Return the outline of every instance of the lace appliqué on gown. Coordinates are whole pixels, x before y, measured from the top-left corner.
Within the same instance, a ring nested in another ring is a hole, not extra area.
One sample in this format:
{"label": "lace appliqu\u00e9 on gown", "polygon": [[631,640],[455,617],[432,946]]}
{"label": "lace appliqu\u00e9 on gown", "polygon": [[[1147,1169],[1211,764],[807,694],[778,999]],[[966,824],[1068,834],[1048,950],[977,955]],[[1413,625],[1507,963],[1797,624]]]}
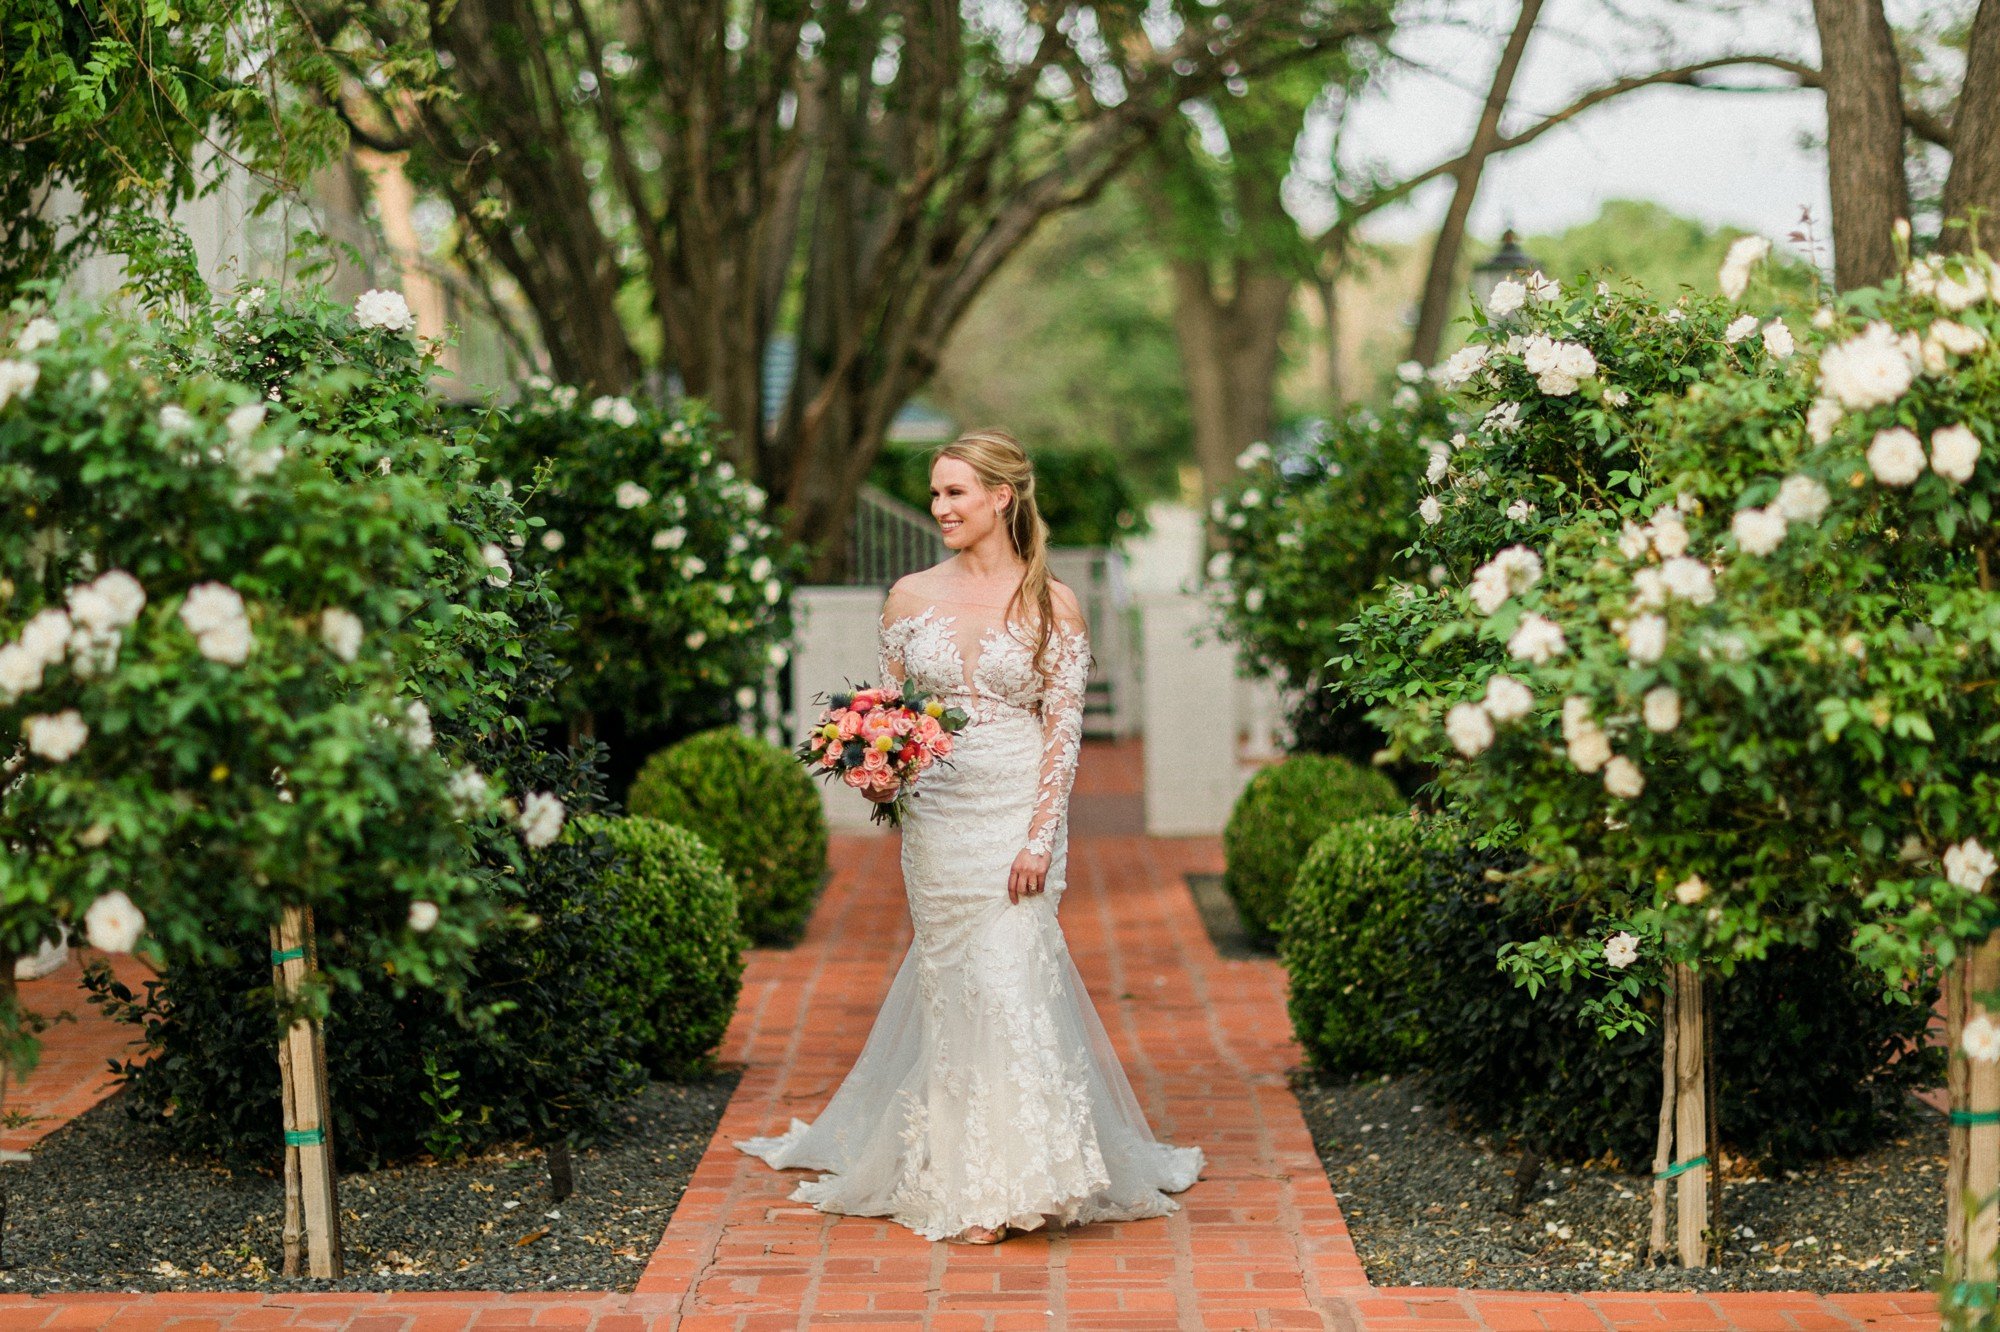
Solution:
{"label": "lace appliqu\u00e9 on gown", "polygon": [[[1204,1163],[1199,1148],[1173,1148],[1155,1141],[1073,965],[1056,919],[1066,877],[1067,807],[1079,752],[1089,647],[1082,625],[1058,625],[1039,671],[1031,648],[998,623],[964,644],[960,616],[932,608],[885,622],[881,640],[882,675],[943,696],[971,716],[947,766],[927,771],[905,817],[901,860],[915,937],[860,1057],[817,1121],[737,1145],[779,1167],[805,1167],[828,1172],[799,1186],[793,1196],[830,1212],[889,1216],[932,1240],[976,1226],[1021,1228],[1163,1215],[1178,1208],[1168,1195],[1190,1186]],[[1010,905],[1005,884],[1022,848],[1050,856],[1047,892]]]}

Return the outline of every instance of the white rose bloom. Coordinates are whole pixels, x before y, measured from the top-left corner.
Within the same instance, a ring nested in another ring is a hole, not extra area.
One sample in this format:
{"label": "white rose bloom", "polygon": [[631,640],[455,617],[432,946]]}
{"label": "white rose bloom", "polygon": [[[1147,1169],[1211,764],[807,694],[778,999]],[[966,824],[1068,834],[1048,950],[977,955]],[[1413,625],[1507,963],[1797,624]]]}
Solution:
{"label": "white rose bloom", "polygon": [[55,714],[28,715],[22,722],[22,735],[31,753],[52,762],[64,762],[79,751],[88,738],[89,728],[75,709],[67,709]]}
{"label": "white rose bloom", "polygon": [[1397,388],[1392,396],[1391,403],[1394,408],[1404,411],[1414,410],[1421,402],[1421,396],[1416,389],[1408,385],[1402,385]]}
{"label": "white rose bloom", "polygon": [[1413,360],[1408,360],[1397,365],[1395,373],[1401,382],[1412,385],[1422,383],[1425,377],[1425,368],[1420,362]]}
{"label": "white rose bloom", "polygon": [[1648,528],[1653,550],[1665,561],[1684,555],[1689,543],[1689,536],[1686,526],[1677,512],[1663,508],[1653,519]]}
{"label": "white rose bloom", "polygon": [[17,349],[24,353],[33,352],[41,347],[56,342],[61,331],[55,321],[46,317],[36,317],[29,321],[18,338],[16,344]]}
{"label": "white rose bloom", "polygon": [[1906,428],[1897,427],[1878,431],[1867,452],[1867,461],[1876,480],[1884,485],[1899,487],[1912,484],[1924,471],[1927,462],[1923,448],[1916,435]]}
{"label": "white rose bloom", "polygon": [[206,658],[223,664],[240,665],[246,660],[255,639],[246,619],[238,619],[196,635],[197,650]]}
{"label": "white rose bloom", "polygon": [[240,406],[231,411],[225,419],[225,427],[232,441],[240,445],[248,441],[262,425],[268,412],[264,403],[252,402]]}
{"label": "white rose bloom", "polygon": [[716,595],[719,601],[725,605],[733,603],[736,591],[735,584],[723,583],[717,587]]}
{"label": "white rose bloom", "polygon": [[15,396],[25,398],[36,385],[40,371],[39,363],[11,359],[0,361],[0,408],[4,408]]}
{"label": "white rose bloom", "polygon": [[1650,547],[1650,539],[1648,530],[1628,520],[1623,523],[1618,543],[1619,551],[1628,559],[1639,559],[1646,555]]}
{"label": "white rose bloom", "polygon": [[1264,602],[1264,592],[1262,588],[1253,586],[1244,593],[1243,600],[1244,609],[1254,614],[1260,610]]}
{"label": "white rose bloom", "polygon": [[1823,445],[1829,441],[1833,432],[1845,415],[1845,411],[1836,400],[1826,397],[1816,399],[1806,416],[1807,433],[1814,443]]}
{"label": "white rose bloom", "polygon": [[771,576],[773,569],[772,561],[766,556],[760,556],[750,565],[749,576],[752,580],[761,582]]}
{"label": "white rose bloom", "polygon": [[1246,508],[1254,508],[1260,506],[1262,499],[1261,491],[1253,487],[1244,491],[1239,498],[1239,504]]}
{"label": "white rose bloom", "polygon": [[555,841],[563,826],[565,810],[561,801],[552,794],[544,792],[529,793],[523,801],[518,823],[525,843],[532,848],[544,847]]}
{"label": "white rose bloom", "polygon": [[1470,446],[1471,441],[1464,432],[1458,432],[1453,434],[1449,442],[1449,447],[1455,452],[1461,451]]}
{"label": "white rose bloom", "polygon": [[497,588],[509,586],[512,578],[512,568],[504,550],[497,543],[488,542],[481,547],[480,557],[484,566],[493,571],[485,580],[489,585]]}
{"label": "white rose bloom", "polygon": [[1626,639],[1629,660],[1636,665],[1651,665],[1657,663],[1664,654],[1667,638],[1667,621],[1660,615],[1648,613],[1636,616],[1627,624]]}
{"label": "white rose bloom", "polygon": [[1633,761],[1622,755],[1611,758],[1603,769],[1603,781],[1607,792],[1615,798],[1630,800],[1638,798],[1643,792],[1645,785],[1643,773]]}
{"label": "white rose bloom", "polygon": [[1712,570],[1700,561],[1689,557],[1681,556],[1666,561],[1659,569],[1665,590],[1672,595],[1697,605],[1706,605],[1714,600],[1714,583]]}
{"label": "white rose bloom", "polygon": [[1513,659],[1542,664],[1568,651],[1566,639],[1560,626],[1542,615],[1531,612],[1523,617],[1507,644],[1508,651]]}
{"label": "white rose bloom", "polygon": [[1577,379],[1589,378],[1597,374],[1599,368],[1593,353],[1584,345],[1571,342],[1559,342],[1557,346],[1557,371]]}
{"label": "white rose bloom", "polygon": [[1870,323],[1859,335],[1823,352],[1819,366],[1823,391],[1851,410],[1894,403],[1907,391],[1914,379],[1914,370],[1897,334],[1885,323],[1878,321]]}
{"label": "white rose bloom", "polygon": [[1239,511],[1232,513],[1229,517],[1226,525],[1232,530],[1242,530],[1246,525],[1246,515]]}
{"label": "white rose bloom", "polygon": [[1830,496],[1824,485],[1814,478],[1801,474],[1794,474],[1784,479],[1772,507],[1788,521],[1816,524],[1821,520],[1830,504]]}
{"label": "white rose bloom", "polygon": [[1567,755],[1574,766],[1582,773],[1596,773],[1613,758],[1609,737],[1593,723],[1584,723],[1566,742]]}
{"label": "white rose bloom", "polygon": [[157,416],[157,425],[161,431],[171,434],[181,433],[192,429],[194,421],[190,413],[184,408],[176,404],[168,404],[160,409]]}
{"label": "white rose bloom", "polygon": [[1678,694],[1672,687],[1661,685],[1649,690],[1642,699],[1642,718],[1647,728],[1656,733],[1665,734],[1677,729],[1682,717],[1682,704]]}
{"label": "white rose bloom", "polygon": [[1272,456],[1271,451],[1265,443],[1258,441],[1248,446],[1235,458],[1235,465],[1242,470],[1248,470],[1270,460]]}
{"label": "white rose bloom", "polygon": [[1756,556],[1768,555],[1782,543],[1787,527],[1785,519],[1775,508],[1750,507],[1739,511],[1733,517],[1731,529],[1741,551]]}
{"label": "white rose bloom", "polygon": [[179,610],[179,615],[188,629],[197,635],[215,630],[245,618],[245,607],[241,596],[230,586],[216,582],[206,582],[190,588]]}
{"label": "white rose bloom", "polygon": [[1440,522],[1442,515],[1441,506],[1436,496],[1426,496],[1419,505],[1418,511],[1426,525],[1435,525]]}
{"label": "white rose bloom", "polygon": [[490,791],[486,778],[475,767],[467,766],[462,768],[448,780],[447,795],[457,817],[464,818],[480,812],[486,807],[490,799]]}
{"label": "white rose bloom", "polygon": [[731,533],[727,545],[730,553],[741,553],[749,548],[749,539],[747,535],[741,532]]}
{"label": "white rose bloom", "polygon": [[1527,298],[1527,288],[1519,281],[1507,279],[1496,284],[1487,300],[1487,310],[1490,315],[1503,318],[1516,312],[1523,306]]}
{"label": "white rose bloom", "polygon": [[1622,408],[1630,403],[1630,393],[1621,389],[1611,389],[1605,391],[1602,399],[1605,405],[1615,408]]}
{"label": "white rose bloom", "polygon": [[1636,610],[1657,609],[1666,605],[1668,594],[1665,577],[1659,568],[1649,566],[1638,569],[1633,576],[1634,594],[1632,604]]}
{"label": "white rose bloom", "polygon": [[686,635],[684,642],[687,648],[691,650],[698,650],[705,645],[707,638],[705,631],[695,630]]}
{"label": "white rose bloom", "polygon": [[1525,370],[1532,375],[1541,375],[1559,368],[1558,344],[1546,335],[1537,333],[1525,338],[1521,343],[1520,350]]}
{"label": "white rose bloom", "polygon": [[235,303],[234,310],[239,319],[245,319],[260,311],[267,294],[266,289],[260,286],[247,290]]}
{"label": "white rose bloom", "polygon": [[1724,343],[1733,345],[1747,338],[1759,328],[1759,319],[1754,315],[1744,315],[1733,321],[1726,328],[1723,335]]}
{"label": "white rose bloom", "polygon": [[1935,295],[1940,305],[1951,311],[1961,311],[1985,299],[1988,294],[1988,286],[1984,275],[1968,264],[1961,279],[1942,274],[1936,282]]}
{"label": "white rose bloom", "polygon": [[21,647],[33,654],[46,666],[58,665],[64,660],[72,631],[71,617],[65,611],[51,607],[39,611],[24,624],[19,639]]}
{"label": "white rose bloom", "polygon": [[1482,614],[1491,616],[1512,594],[1505,573],[1490,564],[1476,571],[1468,586],[1468,595]]}
{"label": "white rose bloom", "polygon": [[637,409],[629,400],[621,397],[614,402],[609,418],[614,424],[622,428],[630,428],[636,425],[639,418]]}
{"label": "white rose bloom", "polygon": [[1461,703],[1449,709],[1445,721],[1446,733],[1459,752],[1466,757],[1473,757],[1489,748],[1495,737],[1493,721],[1482,707],[1473,703]]}
{"label": "white rose bloom", "polygon": [[1903,273],[1904,284],[1912,294],[1927,296],[1934,294],[1938,276],[1941,271],[1941,262],[1936,256],[1912,262]]}
{"label": "white rose bloom", "polygon": [[553,553],[561,550],[565,543],[564,533],[556,529],[546,529],[540,537],[540,544],[545,550]]}
{"label": "white rose bloom", "polygon": [[336,607],[323,610],[320,619],[320,637],[329,650],[343,662],[353,662],[357,658],[364,632],[362,620],[350,610]]}
{"label": "white rose bloom", "polygon": [[655,532],[651,539],[651,545],[654,550],[670,550],[677,549],[684,543],[686,536],[685,529],[677,526]]}
{"label": "white rose bloom", "polygon": [[1970,355],[1984,348],[1988,341],[1986,334],[1982,331],[1951,320],[1939,319],[1931,325],[1926,336],[1926,341],[1934,341],[1948,352],[1958,355]]}
{"label": "white rose bloom", "polygon": [[1505,516],[1510,520],[1516,523],[1525,523],[1531,520],[1538,511],[1537,506],[1524,499],[1519,499],[1512,504],[1505,510]]}
{"label": "white rose bloom", "polygon": [[1731,300],[1740,299],[1746,289],[1751,269],[1768,255],[1771,247],[1769,239],[1758,235],[1746,235],[1734,241],[1726,254],[1718,276],[1719,285],[1724,295]]}
{"label": "white rose bloom", "polygon": [[1978,1062],[1991,1063],[2000,1060],[2000,1027],[1996,1025],[1990,1016],[1982,1012],[1968,1019],[1962,1029],[1960,1041],[1961,1048],[1968,1058]]}
{"label": "white rose bloom", "polygon": [[86,936],[91,946],[105,952],[130,953],[145,929],[146,921],[144,915],[124,892],[113,890],[99,896],[85,912],[84,923]]}
{"label": "white rose bloom", "polygon": [[1568,396],[1574,394],[1578,387],[1578,379],[1558,370],[1551,370],[1537,377],[1537,386],[1540,391],[1549,396]]}
{"label": "white rose bloom", "polygon": [[782,645],[774,644],[767,649],[767,660],[772,667],[777,668],[783,667],[789,659],[789,650]]}
{"label": "white rose bloom", "polygon": [[1982,892],[1989,878],[1999,868],[1993,855],[1975,839],[1967,839],[1945,850],[1942,858],[1945,878],[1953,884],[1970,892]]}
{"label": "white rose bloom", "polygon": [[650,492],[637,483],[630,480],[619,483],[614,494],[615,501],[619,508],[629,510],[646,504],[651,498]]}
{"label": "white rose bloom", "polygon": [[72,633],[67,645],[72,670],[79,678],[89,678],[110,673],[116,669],[122,641],[120,630],[113,628],[98,630],[79,624]]}
{"label": "white rose bloom", "polygon": [[1676,901],[1683,905],[1695,905],[1705,899],[1708,893],[1708,888],[1704,880],[1697,874],[1692,874],[1674,886],[1673,893]]}
{"label": "white rose bloom", "polygon": [[1560,298],[1562,291],[1560,282],[1546,276],[1539,270],[1534,270],[1526,280],[1526,286],[1530,295],[1539,302],[1552,302]]}
{"label": "white rose bloom", "polygon": [[434,731],[427,705],[421,700],[411,700],[405,711],[405,721],[402,729],[405,740],[414,751],[428,750],[434,743]]}
{"label": "white rose bloom", "polygon": [[715,476],[724,481],[733,480],[737,474],[732,463],[725,461],[718,464],[715,469]]}
{"label": "white rose bloom", "polygon": [[1931,467],[1938,474],[1952,481],[1962,483],[1970,480],[1981,453],[1980,440],[1969,427],[1961,423],[1938,429],[1931,436]]}
{"label": "white rose bloom", "polygon": [[440,917],[440,910],[436,903],[425,900],[412,900],[408,910],[408,925],[414,931],[420,933],[428,932],[436,925]]}
{"label": "white rose bloom", "polygon": [[763,589],[764,599],[767,604],[775,605],[782,599],[783,589],[782,583],[774,578],[764,582]]}
{"label": "white rose bloom", "polygon": [[1442,445],[1433,446],[1425,475],[1427,482],[1434,485],[1443,481],[1448,474],[1449,462],[1449,451]]}
{"label": "white rose bloom", "polygon": [[694,578],[707,571],[708,567],[705,560],[698,556],[690,555],[684,558],[681,564],[681,571],[685,577]]}
{"label": "white rose bloom", "polygon": [[0,645],[0,701],[11,703],[24,694],[41,686],[45,664],[40,656],[17,644]]}
{"label": "white rose bloom", "polygon": [[1482,419],[1482,425],[1491,434],[1500,434],[1509,433],[1519,428],[1520,404],[1513,402],[1504,402],[1490,409]]}
{"label": "white rose bloom", "polygon": [[1604,957],[1607,965],[1615,969],[1624,969],[1636,961],[1639,950],[1639,939],[1629,932],[1621,931],[1608,940],[1604,947]]}
{"label": "white rose bloom", "polygon": [[1763,345],[1767,353],[1777,359],[1787,359],[1796,353],[1796,342],[1792,332],[1782,319],[1774,319],[1764,326],[1761,337]]}
{"label": "white rose bloom", "polygon": [[414,328],[416,320],[404,297],[398,292],[380,289],[363,292],[356,300],[354,308],[354,321],[363,328],[378,328],[392,332],[405,332]]}
{"label": "white rose bloom", "polygon": [[1483,704],[1487,714],[1495,723],[1506,724],[1520,719],[1533,711],[1534,695],[1528,687],[1512,677],[1504,674],[1497,674],[1489,678]]}
{"label": "white rose bloom", "polygon": [[579,396],[579,389],[573,385],[564,384],[554,386],[549,392],[551,403],[560,410],[568,410],[574,406]]}
{"label": "white rose bloom", "polygon": [[1231,563],[1230,552],[1222,551],[1211,556],[1205,567],[1207,577],[1211,580],[1219,580],[1227,577]]}
{"label": "white rose bloom", "polygon": [[1433,374],[1437,383],[1444,388],[1456,388],[1466,383],[1483,368],[1490,352],[1486,344],[1470,344],[1453,353]]}

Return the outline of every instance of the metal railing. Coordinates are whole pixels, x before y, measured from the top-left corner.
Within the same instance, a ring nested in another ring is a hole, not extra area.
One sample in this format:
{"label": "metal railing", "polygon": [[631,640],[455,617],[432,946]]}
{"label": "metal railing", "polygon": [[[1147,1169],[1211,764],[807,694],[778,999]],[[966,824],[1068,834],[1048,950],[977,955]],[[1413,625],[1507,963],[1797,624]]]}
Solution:
{"label": "metal railing", "polygon": [[926,569],[945,559],[948,553],[934,521],[927,515],[873,485],[863,485],[849,539],[846,582],[850,585],[874,585],[886,588],[905,575]]}

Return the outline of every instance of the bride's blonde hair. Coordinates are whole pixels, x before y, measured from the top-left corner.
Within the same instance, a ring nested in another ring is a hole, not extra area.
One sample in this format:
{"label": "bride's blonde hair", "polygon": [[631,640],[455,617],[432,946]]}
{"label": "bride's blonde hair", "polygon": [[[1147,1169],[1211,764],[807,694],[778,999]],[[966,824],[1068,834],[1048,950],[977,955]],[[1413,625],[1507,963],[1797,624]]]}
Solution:
{"label": "bride's blonde hair", "polygon": [[970,466],[981,485],[990,490],[1006,485],[1012,489],[1012,497],[1002,518],[1015,552],[1026,562],[1026,572],[1006,607],[1005,617],[1010,634],[1016,619],[1016,606],[1033,607],[1035,668],[1039,671],[1054,630],[1055,617],[1047,554],[1049,528],[1039,513],[1033,466],[1023,447],[1011,434],[999,429],[984,429],[965,433],[936,451],[931,462],[954,457]]}

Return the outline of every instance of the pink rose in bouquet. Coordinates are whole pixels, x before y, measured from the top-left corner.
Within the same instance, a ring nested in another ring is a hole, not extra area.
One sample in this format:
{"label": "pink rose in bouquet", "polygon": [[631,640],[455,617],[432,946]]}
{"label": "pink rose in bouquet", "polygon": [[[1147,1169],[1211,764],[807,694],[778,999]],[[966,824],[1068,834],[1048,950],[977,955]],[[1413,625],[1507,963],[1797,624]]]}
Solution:
{"label": "pink rose in bouquet", "polygon": [[795,752],[800,761],[821,775],[868,794],[895,797],[877,802],[874,821],[900,825],[907,799],[914,798],[919,774],[951,753],[954,735],[969,722],[968,714],[934,696],[887,687],[858,689],[834,697]]}

